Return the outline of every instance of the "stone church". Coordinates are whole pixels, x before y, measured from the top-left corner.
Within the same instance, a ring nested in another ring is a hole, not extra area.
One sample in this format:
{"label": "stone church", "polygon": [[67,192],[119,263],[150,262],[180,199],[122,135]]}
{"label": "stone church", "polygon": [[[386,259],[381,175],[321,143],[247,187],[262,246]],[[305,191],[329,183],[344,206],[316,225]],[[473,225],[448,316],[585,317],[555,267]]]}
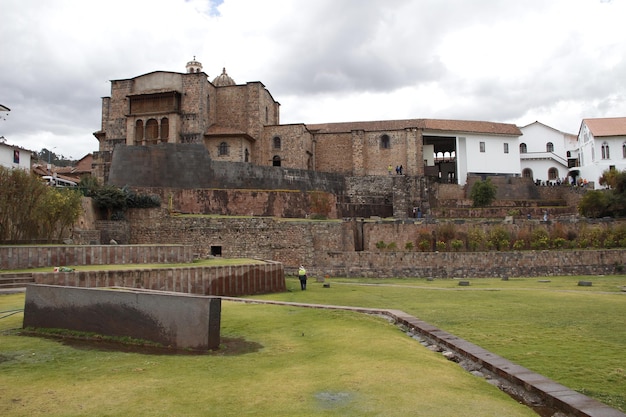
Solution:
{"label": "stone church", "polygon": [[130,146],[148,146],[160,143],[203,144],[212,160],[249,163],[264,166],[278,166],[356,176],[388,175],[388,167],[402,165],[404,175],[431,176],[441,180],[464,184],[467,174],[520,175],[517,139],[522,133],[516,125],[480,121],[417,119],[317,124],[280,124],[280,105],[262,83],[257,81],[238,84],[224,71],[211,82],[196,57],[186,65],[186,73],[157,71],[128,79],[111,81],[111,96],[102,99],[102,129],[94,133],[99,142],[100,161],[98,175],[104,180],[106,158],[103,153],[111,152],[119,144]]}
{"label": "stone church", "polygon": [[[132,78],[111,81],[111,96],[102,98],[102,122],[100,130],[94,133],[99,142],[99,150],[94,155],[93,173],[102,183],[109,183],[116,152],[134,152],[132,161],[124,159],[126,167],[143,165],[145,169],[166,170],[163,153],[178,152],[186,146],[203,147],[210,163],[228,163],[245,164],[255,167],[280,167],[284,170],[298,170],[316,173],[327,173],[354,179],[396,175],[395,167],[402,166],[402,175],[416,180],[405,184],[410,201],[405,206],[417,205],[424,197],[419,184],[428,181],[465,185],[469,176],[500,176],[515,177],[521,174],[518,139],[522,132],[516,125],[481,121],[424,119],[389,120],[315,124],[280,124],[280,106],[263,83],[257,81],[238,84],[224,70],[211,81],[195,57],[186,64],[186,73],[156,71]],[[162,179],[179,175],[182,171],[199,169],[198,164],[207,164],[190,159],[188,164],[182,163],[173,171],[164,171],[162,175],[151,173],[152,182],[128,184],[142,175],[139,171],[126,172],[123,179],[113,181],[125,185],[182,188],[208,188],[207,184],[165,184]],[[154,168],[155,154],[159,155],[160,166]],[[136,158],[143,152],[143,159]]]}

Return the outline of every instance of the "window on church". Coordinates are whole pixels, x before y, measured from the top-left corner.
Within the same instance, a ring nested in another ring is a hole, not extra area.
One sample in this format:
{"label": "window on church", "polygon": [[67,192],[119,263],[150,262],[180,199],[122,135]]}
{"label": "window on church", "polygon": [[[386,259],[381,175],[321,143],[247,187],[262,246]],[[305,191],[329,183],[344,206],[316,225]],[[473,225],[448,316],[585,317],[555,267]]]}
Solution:
{"label": "window on church", "polygon": [[162,118],[161,121],[160,132],[160,137],[162,142],[167,142],[169,137],[169,123],[168,118]]}
{"label": "window on church", "polygon": [[546,145],[546,152],[554,152],[554,146],[552,142],[548,142]]}
{"label": "window on church", "polygon": [[504,143],[504,153],[507,154],[509,153],[509,145],[508,143]]}
{"label": "window on church", "polygon": [[245,149],[244,154],[244,162],[249,162],[249,151],[246,147]]}
{"label": "window on church", "polygon": [[229,147],[227,143],[222,141],[218,147],[218,156],[227,156],[229,153]]}
{"label": "window on church", "polygon": [[626,141],[624,144],[623,142],[622,149],[623,158],[626,158]]}
{"label": "window on church", "polygon": [[610,159],[609,148],[609,146],[607,142],[604,142],[601,147],[602,159]]}
{"label": "window on church", "polygon": [[146,142],[150,144],[156,144],[158,139],[158,123],[156,119],[149,119],[146,123],[145,134]]}
{"label": "window on church", "polygon": [[479,144],[481,154],[482,153],[484,153],[486,148],[485,147],[485,142],[481,141]]}
{"label": "window on church", "polygon": [[281,138],[277,136],[273,138],[273,148],[276,149],[281,149]]}
{"label": "window on church", "polygon": [[138,120],[136,121],[135,130],[135,140],[134,138],[135,145],[141,145],[144,138],[144,131],[143,122],[142,120]]}
{"label": "window on church", "polygon": [[388,149],[391,147],[390,142],[390,137],[386,134],[385,134],[381,136],[380,141],[380,148],[383,149]]}
{"label": "window on church", "polygon": [[520,146],[520,153],[522,154],[527,153],[527,145],[525,143],[521,143]]}
{"label": "window on church", "polygon": [[281,160],[280,156],[276,155],[275,155],[272,160],[272,166],[280,167],[281,165]]}

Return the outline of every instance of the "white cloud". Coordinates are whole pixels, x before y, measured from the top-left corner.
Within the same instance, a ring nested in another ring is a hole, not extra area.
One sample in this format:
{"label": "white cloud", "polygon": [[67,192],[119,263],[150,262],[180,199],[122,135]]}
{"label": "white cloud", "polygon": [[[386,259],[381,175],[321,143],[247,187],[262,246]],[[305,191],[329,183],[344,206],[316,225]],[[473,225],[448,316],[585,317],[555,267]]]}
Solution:
{"label": "white cloud", "polygon": [[536,120],[564,131],[576,133],[582,118],[626,115],[626,34],[621,25],[626,12],[625,1],[577,0],[530,0],[523,2],[496,0],[247,0],[109,0],[3,0],[3,24],[0,28],[0,102],[12,109],[6,120],[0,120],[0,134],[10,143],[37,151],[44,147],[77,159],[99,147],[92,133],[100,129],[101,97],[111,94],[109,80],[130,78],[156,70],[184,72],[184,64],[195,55],[211,79],[224,67],[237,82],[262,81],[281,105],[282,123],[317,123],[339,121],[436,117],[500,121],[524,125]]}

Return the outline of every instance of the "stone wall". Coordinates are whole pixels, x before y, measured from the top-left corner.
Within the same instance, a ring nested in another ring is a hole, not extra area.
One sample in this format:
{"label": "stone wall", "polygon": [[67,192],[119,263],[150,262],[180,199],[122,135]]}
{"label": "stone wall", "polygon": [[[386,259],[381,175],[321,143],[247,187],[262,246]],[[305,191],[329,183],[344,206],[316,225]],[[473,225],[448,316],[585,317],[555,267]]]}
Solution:
{"label": "stone wall", "polygon": [[90,288],[95,287],[123,287],[186,293],[190,294],[224,296],[238,296],[260,294],[285,291],[284,268],[280,263],[268,261],[261,264],[251,264],[224,266],[197,266],[170,268],[160,268],[125,270],[86,271],[32,273],[36,284],[55,285]]}
{"label": "stone wall", "polygon": [[52,246],[0,246],[0,269],[4,270],[83,265],[126,264],[159,263],[188,263],[194,261],[193,247],[171,244],[148,244],[146,245],[100,245],[78,246],[74,245]]}
{"label": "stone wall", "polygon": [[179,294],[167,294],[141,291],[99,290],[42,285],[31,285],[27,287],[24,314],[24,328],[64,329],[82,332],[93,332],[101,335],[123,337],[152,341],[167,347],[198,350],[217,349],[220,343],[221,299],[217,297],[192,297]]}
{"label": "stone wall", "polygon": [[[133,244],[153,243],[154,236],[167,236],[170,242],[193,246],[198,256],[206,256],[217,250],[225,257],[253,257],[281,262],[291,274],[301,264],[307,265],[312,274],[352,276],[363,274],[370,276],[430,276],[443,277],[541,275],[589,273],[614,273],[616,266],[626,264],[626,250],[592,250],[489,252],[417,252],[418,238],[423,233],[434,238],[442,224],[426,221],[328,221],[287,220],[264,218],[247,218],[169,217],[142,219],[140,213],[131,219],[130,238]],[[559,233],[576,233],[588,225],[576,222],[565,223],[530,221],[519,221],[513,224],[494,223],[510,231],[531,234],[535,228],[559,228]],[[447,227],[458,236],[466,235],[470,229],[477,228],[486,232],[495,225],[488,222],[466,222]],[[615,227],[615,223],[599,222],[589,226],[602,229]],[[395,243],[395,251],[376,248],[380,240],[386,244]],[[413,249],[405,249],[407,241],[412,243]]]}
{"label": "stone wall", "polygon": [[314,273],[332,276],[353,277],[418,277],[453,278],[514,277],[588,275],[605,275],[619,273],[626,262],[626,252],[622,249],[609,250],[529,251],[495,252],[380,252],[376,253],[366,252],[328,252],[318,254],[316,261],[318,268],[312,269]]}
{"label": "stone wall", "polygon": [[343,175],[296,169],[289,169],[256,165],[240,162],[223,162],[211,160],[203,145],[193,144],[160,144],[152,146],[118,146],[115,150],[109,178],[109,184],[119,186],[191,189],[237,189],[268,190],[299,190],[304,191],[319,190],[341,195],[344,189]]}

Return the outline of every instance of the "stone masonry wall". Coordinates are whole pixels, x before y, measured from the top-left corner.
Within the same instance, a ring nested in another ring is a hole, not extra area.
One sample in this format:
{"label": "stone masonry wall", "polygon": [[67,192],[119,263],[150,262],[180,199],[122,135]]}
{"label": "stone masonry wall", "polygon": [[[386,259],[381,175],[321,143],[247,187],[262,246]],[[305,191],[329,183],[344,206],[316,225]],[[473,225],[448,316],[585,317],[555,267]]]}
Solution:
{"label": "stone masonry wall", "polygon": [[492,252],[383,252],[376,253],[366,252],[337,253],[327,252],[318,256],[317,261],[320,266],[314,273],[332,276],[355,277],[418,277],[451,278],[512,277],[586,275],[602,275],[619,273],[618,268],[626,263],[626,252],[622,249],[609,250],[536,251]]}
{"label": "stone masonry wall", "polygon": [[170,244],[160,244],[150,245],[93,245],[31,246],[22,245],[18,246],[0,246],[0,269],[5,270],[63,266],[88,265],[122,264],[161,263],[188,263],[193,261],[194,255],[192,246],[186,246]]}
{"label": "stone masonry wall", "polygon": [[357,166],[363,162],[355,160],[356,156],[353,152],[353,139],[351,133],[340,133],[342,134],[329,135],[319,134],[315,135],[317,142],[315,149],[316,156],[315,163],[315,169],[324,172],[335,172],[347,175],[353,175],[353,166]]}
{"label": "stone masonry wall", "polygon": [[[557,275],[614,273],[617,266],[626,264],[626,251],[620,249],[610,250],[595,250],[484,252],[420,252],[416,251],[418,235],[423,232],[432,235],[438,224],[422,222],[376,222],[348,221],[338,222],[286,221],[268,218],[206,218],[165,217],[158,219],[131,219],[131,242],[137,244],[154,243],[154,236],[166,236],[169,242],[192,246],[199,256],[208,256],[212,249],[218,247],[223,257],[252,257],[282,262],[287,270],[293,273],[300,264],[307,265],[312,275],[367,276],[407,276],[462,277]],[[544,225],[537,222],[524,222],[523,224],[499,225],[514,228],[557,227],[556,224]],[[493,224],[455,224],[456,232],[465,233],[471,227],[489,228]],[[396,242],[397,251],[381,250],[376,247],[378,241]],[[581,224],[558,225],[563,233],[580,230]],[[415,248],[406,251],[404,244],[410,240]],[[593,227],[613,227],[607,224],[598,224]]]}

